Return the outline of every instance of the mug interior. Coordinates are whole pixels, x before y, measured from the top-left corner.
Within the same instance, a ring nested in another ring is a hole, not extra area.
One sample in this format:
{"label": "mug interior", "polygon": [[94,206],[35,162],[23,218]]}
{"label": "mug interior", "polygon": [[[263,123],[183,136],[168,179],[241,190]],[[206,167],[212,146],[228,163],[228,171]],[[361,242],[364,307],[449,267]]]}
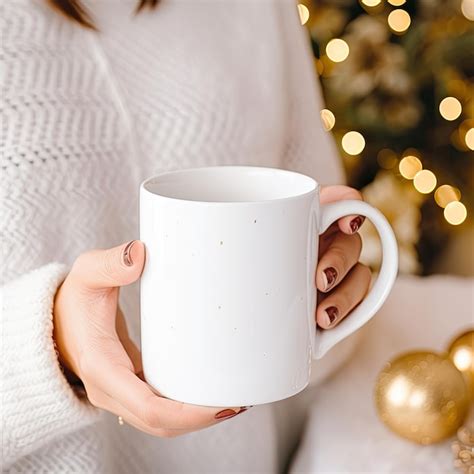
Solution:
{"label": "mug interior", "polygon": [[206,167],[168,172],[146,180],[142,185],[148,192],[161,196],[180,200],[210,202],[256,202],[292,198],[312,192],[316,189],[317,183],[311,178],[302,174],[290,171],[278,169],[247,166],[217,166],[215,167]]}

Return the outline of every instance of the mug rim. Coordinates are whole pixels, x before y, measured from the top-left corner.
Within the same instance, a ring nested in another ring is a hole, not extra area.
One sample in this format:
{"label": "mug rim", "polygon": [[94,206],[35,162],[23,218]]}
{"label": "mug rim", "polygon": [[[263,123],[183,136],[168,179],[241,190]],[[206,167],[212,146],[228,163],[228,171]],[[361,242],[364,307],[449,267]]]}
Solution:
{"label": "mug rim", "polygon": [[[140,191],[156,198],[182,203],[213,205],[232,205],[267,204],[283,202],[301,199],[318,192],[320,187],[319,183],[313,178],[305,174],[290,170],[278,168],[248,165],[218,165],[214,166],[207,166],[187,168],[165,171],[156,175],[147,178],[140,183]],[[223,169],[224,168],[230,168],[242,171],[255,170],[263,171],[268,173],[289,174],[298,176],[310,182],[312,188],[308,191],[288,196],[271,199],[255,200],[229,201],[216,201],[196,200],[173,197],[151,191],[147,187],[152,181],[166,176],[190,173],[198,171],[208,170]]]}

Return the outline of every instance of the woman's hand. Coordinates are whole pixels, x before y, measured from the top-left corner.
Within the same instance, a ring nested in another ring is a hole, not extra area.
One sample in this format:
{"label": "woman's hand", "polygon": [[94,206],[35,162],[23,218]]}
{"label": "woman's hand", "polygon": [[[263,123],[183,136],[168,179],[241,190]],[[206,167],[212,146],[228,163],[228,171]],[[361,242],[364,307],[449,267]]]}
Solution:
{"label": "woman's hand", "polygon": [[[341,219],[330,227],[320,238],[319,260],[316,272],[316,284],[319,291],[318,304],[316,312],[316,321],[321,328],[328,329],[335,327],[364,298],[369,288],[371,280],[371,273],[369,268],[359,263],[362,244],[358,231],[365,219],[360,216],[350,216]],[[350,199],[362,200],[361,194],[355,189],[345,186],[328,186],[322,188],[320,198],[321,204]]]}
{"label": "woman's hand", "polygon": [[245,408],[224,409],[190,405],[159,397],[137,374],[141,373],[140,353],[129,337],[124,319],[118,307],[119,288],[137,280],[142,272],[145,258],[144,245],[138,240],[107,250],[94,250],[81,255],[75,262],[71,271],[57,292],[54,307],[54,336],[61,363],[79,377],[84,384],[89,399],[92,404],[122,417],[126,422],[147,433],[163,437],[170,437],[209,426],[242,412]]}

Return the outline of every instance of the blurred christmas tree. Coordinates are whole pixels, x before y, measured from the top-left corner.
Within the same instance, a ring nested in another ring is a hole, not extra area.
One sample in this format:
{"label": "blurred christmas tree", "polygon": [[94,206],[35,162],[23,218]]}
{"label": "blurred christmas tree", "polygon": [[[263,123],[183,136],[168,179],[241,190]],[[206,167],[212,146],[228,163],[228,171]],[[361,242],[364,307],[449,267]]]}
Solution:
{"label": "blurred christmas tree", "polygon": [[[402,273],[429,273],[442,247],[472,222],[474,186],[474,81],[474,0],[309,0],[298,5],[301,20],[308,28],[311,36],[316,68],[322,82],[327,108],[321,112],[323,123],[334,135],[342,154],[351,185],[362,189],[367,200],[382,209],[394,227],[400,246],[400,264]],[[378,257],[376,247],[368,245],[369,254],[365,256],[366,261],[375,263]],[[368,225],[364,238],[376,240]]]}

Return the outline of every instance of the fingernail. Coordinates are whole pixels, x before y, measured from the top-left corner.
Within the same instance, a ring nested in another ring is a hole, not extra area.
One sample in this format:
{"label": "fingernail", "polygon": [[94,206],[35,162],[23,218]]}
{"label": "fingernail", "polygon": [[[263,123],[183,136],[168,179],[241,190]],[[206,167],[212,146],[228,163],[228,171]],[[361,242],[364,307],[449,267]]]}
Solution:
{"label": "fingernail", "polygon": [[336,320],[338,316],[338,309],[334,306],[333,306],[326,308],[326,310],[325,311],[327,315],[327,325],[329,326],[333,324]]}
{"label": "fingernail", "polygon": [[331,267],[324,269],[323,274],[324,286],[324,290],[329,290],[334,284],[337,278],[337,272],[335,268]]}
{"label": "fingernail", "polygon": [[136,241],[135,239],[127,244],[123,251],[122,256],[123,261],[126,266],[131,266],[133,265],[133,261],[131,256],[131,252],[132,248]]}
{"label": "fingernail", "polygon": [[352,233],[356,233],[362,225],[365,219],[365,217],[361,216],[357,216],[357,217],[353,219],[350,223],[350,227],[352,231]]}
{"label": "fingernail", "polygon": [[226,409],[219,412],[215,415],[215,419],[219,419],[228,418],[236,415],[240,412],[237,412],[232,409]]}

